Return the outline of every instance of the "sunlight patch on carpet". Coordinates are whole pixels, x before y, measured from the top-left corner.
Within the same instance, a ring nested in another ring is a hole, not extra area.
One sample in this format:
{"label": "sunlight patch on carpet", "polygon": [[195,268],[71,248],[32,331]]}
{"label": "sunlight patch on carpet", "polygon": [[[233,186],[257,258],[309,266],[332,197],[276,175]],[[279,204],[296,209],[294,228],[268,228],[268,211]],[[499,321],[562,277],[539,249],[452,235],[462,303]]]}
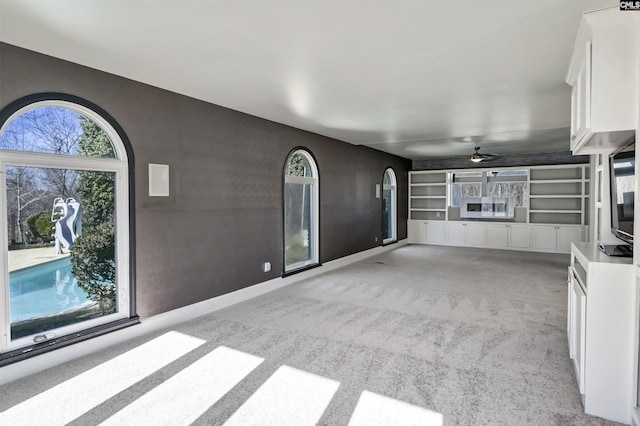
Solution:
{"label": "sunlight patch on carpet", "polygon": [[5,411],[0,414],[0,424],[9,425],[32,424],[65,425],[97,406],[189,352],[205,343],[207,341],[174,331],[171,331],[53,387]]}
{"label": "sunlight patch on carpet", "polygon": [[339,382],[287,366],[282,366],[229,418],[225,425],[230,426],[269,425],[285,425],[308,426],[316,425],[340,385]]}
{"label": "sunlight patch on carpet", "polygon": [[353,426],[394,425],[410,426],[414,425],[427,426],[443,426],[443,415],[440,413],[368,391],[363,391],[359,399],[348,425]]}
{"label": "sunlight patch on carpet", "polygon": [[102,425],[144,424],[163,425],[190,425],[200,416],[264,361],[262,358],[226,347],[222,346],[212,351],[144,395],[108,419]]}

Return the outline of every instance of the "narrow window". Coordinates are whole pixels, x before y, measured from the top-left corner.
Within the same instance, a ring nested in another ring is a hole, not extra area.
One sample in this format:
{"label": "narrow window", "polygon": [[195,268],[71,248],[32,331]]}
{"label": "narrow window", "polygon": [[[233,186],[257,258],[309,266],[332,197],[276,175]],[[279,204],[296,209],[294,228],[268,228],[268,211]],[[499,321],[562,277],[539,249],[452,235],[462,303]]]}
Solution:
{"label": "narrow window", "polygon": [[383,221],[382,234],[383,244],[387,244],[397,240],[397,183],[395,174],[392,168],[387,168],[384,173],[383,182],[383,208],[382,212],[383,216]]}
{"label": "narrow window", "polygon": [[308,151],[300,149],[289,154],[286,162],[284,176],[284,268],[286,273],[310,266],[318,263],[319,231],[318,219],[319,209],[318,171],[314,159]]}
{"label": "narrow window", "polygon": [[130,316],[128,169],[127,155],[122,140],[109,122],[89,108],[72,102],[47,100],[31,103],[12,114],[0,127],[0,199],[2,208],[0,234],[4,239],[0,264],[0,290],[6,303],[0,307],[0,324],[4,332],[0,342],[0,353],[17,349],[69,335]]}

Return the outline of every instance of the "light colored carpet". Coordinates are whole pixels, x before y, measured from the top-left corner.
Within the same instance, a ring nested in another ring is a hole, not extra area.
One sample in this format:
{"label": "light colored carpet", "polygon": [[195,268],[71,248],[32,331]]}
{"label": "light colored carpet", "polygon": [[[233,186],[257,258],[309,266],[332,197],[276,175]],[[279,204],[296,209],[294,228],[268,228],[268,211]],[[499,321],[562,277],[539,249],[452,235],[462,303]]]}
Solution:
{"label": "light colored carpet", "polygon": [[[379,424],[388,424],[391,417],[406,425],[406,418],[425,419],[439,412],[447,425],[602,425],[615,424],[584,415],[567,348],[566,333],[566,279],[569,256],[482,249],[423,246],[406,246],[251,300],[173,328],[182,333],[204,340],[198,347],[99,404],[70,423],[80,425],[99,424],[161,385],[179,379],[191,365],[208,365],[198,361],[222,346],[260,358],[221,392],[199,411],[193,424],[256,423],[264,422],[302,424],[310,419],[296,406],[314,406],[317,423],[325,425],[346,425],[353,416],[353,424],[363,424],[372,410],[380,410]],[[158,333],[0,387],[0,412],[26,400],[163,333]],[[171,400],[201,400],[207,380],[193,380],[193,389],[178,387]],[[159,424],[149,398],[144,398],[143,424]],[[386,400],[405,406],[407,415],[383,413]],[[270,406],[296,411],[294,418],[267,412]],[[270,405],[269,394],[287,403]],[[320,395],[317,401],[303,401],[310,395]],[[165,385],[158,394],[172,394]],[[39,412],[46,421],[46,406]],[[277,388],[278,383],[288,383],[285,388]],[[311,392],[317,384],[318,393]]]}

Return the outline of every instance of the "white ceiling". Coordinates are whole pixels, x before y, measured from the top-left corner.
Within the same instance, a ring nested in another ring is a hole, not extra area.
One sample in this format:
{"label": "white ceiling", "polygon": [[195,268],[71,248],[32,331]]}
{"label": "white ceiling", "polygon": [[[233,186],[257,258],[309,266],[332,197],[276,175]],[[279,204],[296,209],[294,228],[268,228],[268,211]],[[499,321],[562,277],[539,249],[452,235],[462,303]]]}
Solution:
{"label": "white ceiling", "polygon": [[259,0],[0,0],[0,40],[291,126],[414,159],[471,154],[476,143],[484,148],[480,152],[504,154],[569,150],[570,88],[564,81],[581,13],[620,4],[617,0]]}

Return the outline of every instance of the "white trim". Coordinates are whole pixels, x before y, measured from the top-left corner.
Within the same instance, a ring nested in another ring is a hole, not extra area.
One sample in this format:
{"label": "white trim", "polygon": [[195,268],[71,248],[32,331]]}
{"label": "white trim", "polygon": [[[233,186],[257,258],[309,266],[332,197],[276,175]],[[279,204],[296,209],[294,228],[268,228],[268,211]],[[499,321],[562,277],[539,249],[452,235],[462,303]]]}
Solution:
{"label": "white trim", "polygon": [[223,295],[147,318],[142,320],[140,324],[136,325],[59,349],[0,368],[0,385],[4,384],[65,363],[89,354],[105,350],[112,346],[144,335],[175,326],[179,324],[251,299],[267,293],[348,265],[407,245],[407,238],[390,246],[378,247],[324,263],[321,267],[316,268],[283,278],[278,278],[267,281]]}

